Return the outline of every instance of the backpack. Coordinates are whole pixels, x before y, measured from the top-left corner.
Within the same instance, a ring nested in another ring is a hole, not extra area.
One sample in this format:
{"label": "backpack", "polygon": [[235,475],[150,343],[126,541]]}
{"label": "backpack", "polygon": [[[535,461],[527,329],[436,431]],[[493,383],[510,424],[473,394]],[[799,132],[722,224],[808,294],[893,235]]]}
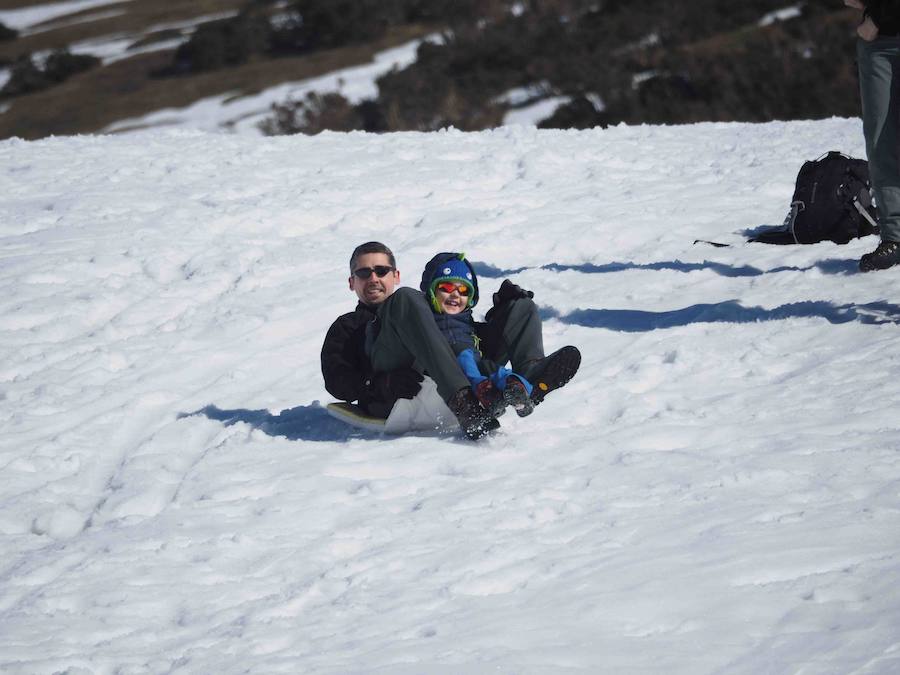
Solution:
{"label": "backpack", "polygon": [[847,244],[851,239],[877,233],[875,209],[871,198],[868,165],[865,160],[852,158],[834,150],[817,159],[804,162],[797,176],[790,211],[781,227],[767,229],[756,234],[749,241],[774,244],[810,244],[828,240],[841,244]]}

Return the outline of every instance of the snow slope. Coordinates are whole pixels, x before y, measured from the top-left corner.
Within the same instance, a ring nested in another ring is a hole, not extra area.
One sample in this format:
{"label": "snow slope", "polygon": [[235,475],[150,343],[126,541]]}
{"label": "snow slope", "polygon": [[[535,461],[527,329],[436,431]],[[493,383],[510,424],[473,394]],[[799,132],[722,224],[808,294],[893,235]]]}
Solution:
{"label": "snow slope", "polygon": [[[862,156],[859,120],[616,128],[580,132],[506,128],[475,134],[320,135],[260,139],[186,131],[0,142],[0,671],[7,673],[804,673],[888,674],[900,671],[900,325],[896,271],[858,275],[855,262],[876,240],[786,248],[741,243],[744,228],[782,221],[800,162],[834,148]],[[500,434],[476,444],[454,437],[381,438],[349,431],[326,416],[317,356],[329,322],[354,305],[345,268],[352,245],[376,237],[395,248],[405,284],[416,286],[422,264],[437,250],[463,249],[478,263],[486,299],[506,276],[534,291],[544,316],[547,349],[575,343],[585,355],[580,374],[524,420],[507,414]],[[693,244],[695,238],[730,242],[730,249]]]}

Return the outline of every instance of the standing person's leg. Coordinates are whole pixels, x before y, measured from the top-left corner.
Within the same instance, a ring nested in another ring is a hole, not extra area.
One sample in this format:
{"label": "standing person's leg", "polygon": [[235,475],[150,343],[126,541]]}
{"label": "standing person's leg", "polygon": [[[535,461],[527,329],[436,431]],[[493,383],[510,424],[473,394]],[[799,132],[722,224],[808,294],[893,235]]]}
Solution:
{"label": "standing person's leg", "polygon": [[900,38],[887,37],[868,42],[859,39],[857,50],[863,122],[870,176],[877,207],[882,242],[875,252],[863,256],[859,265],[864,271],[887,268],[900,262],[900,135],[897,130],[900,125]]}
{"label": "standing person's leg", "polygon": [[437,327],[431,311],[421,293],[410,288],[399,288],[379,306],[378,315],[380,330],[372,345],[371,358],[373,368],[376,372],[392,370],[403,367],[412,367],[425,372],[434,380],[443,399],[448,402],[455,393],[469,384],[447,340]]}

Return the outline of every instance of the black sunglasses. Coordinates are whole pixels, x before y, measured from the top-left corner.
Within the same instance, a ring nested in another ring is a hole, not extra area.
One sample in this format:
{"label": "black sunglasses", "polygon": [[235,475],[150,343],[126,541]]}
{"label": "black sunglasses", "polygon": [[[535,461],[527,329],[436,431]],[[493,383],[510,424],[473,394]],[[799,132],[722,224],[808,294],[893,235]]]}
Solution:
{"label": "black sunglasses", "polygon": [[382,278],[394,270],[394,268],[390,266],[386,266],[378,265],[380,266],[368,267],[362,267],[353,271],[353,275],[362,280],[366,280],[370,278],[371,274],[374,272],[378,278]]}

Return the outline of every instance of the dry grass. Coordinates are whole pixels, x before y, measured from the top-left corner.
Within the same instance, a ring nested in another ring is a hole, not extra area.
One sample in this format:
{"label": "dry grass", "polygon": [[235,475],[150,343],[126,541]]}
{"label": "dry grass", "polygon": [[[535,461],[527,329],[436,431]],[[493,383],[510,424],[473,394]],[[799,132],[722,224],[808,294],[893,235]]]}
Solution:
{"label": "dry grass", "polygon": [[[172,49],[137,55],[78,75],[52,89],[4,101],[10,108],[0,115],[0,138],[15,137],[34,139],[50,135],[66,135],[98,132],[117,121],[142,116],[161,109],[185,107],[201,99],[233,92],[246,96],[285,82],[304,80],[343,68],[369,62],[375,53],[424,35],[427,29],[420,26],[406,26],[391,31],[382,39],[371,44],[326,51],[303,57],[256,60],[242,66],[184,77],[154,78],[151,74],[170,64],[173,57]],[[57,27],[7,43],[0,43],[0,60],[12,60],[20,54],[63,47],[72,43],[114,35],[132,35],[135,42],[173,37],[171,32],[147,33],[152,27],[240,9],[247,0],[134,0],[95,8],[49,22],[46,27]],[[0,0],[0,9],[12,9],[45,3],[38,1]],[[124,14],[65,26],[76,16],[83,19],[116,9]]]}
{"label": "dry grass", "polygon": [[[25,35],[12,42],[0,43],[0,60],[11,60],[21,54],[43,50],[61,48],[74,43],[114,35],[133,35],[136,41],[155,25],[186,21],[209,15],[237,11],[245,4],[245,0],[166,0],[162,2],[143,0],[133,0],[94,8],[55,19],[42,25],[47,30],[31,35]],[[120,15],[104,18],[104,14],[113,10],[124,11]],[[81,22],[67,25],[74,18],[85,19]],[[39,2],[30,2],[21,6],[44,4]],[[97,20],[89,20],[91,16],[99,16]],[[15,0],[5,0],[9,4]]]}
{"label": "dry grass", "polygon": [[49,135],[65,135],[97,132],[119,120],[140,116],[160,109],[184,107],[200,99],[232,92],[248,95],[285,82],[304,80],[353,65],[370,62],[375,53],[424,35],[427,31],[422,26],[407,26],[390,32],[381,40],[365,45],[325,51],[303,57],[258,60],[241,66],[192,76],[160,79],[150,77],[150,73],[171,62],[172,51],[161,51],[140,55],[83,73],[54,88],[12,100],[11,109],[0,116],[0,138],[15,136],[26,139],[34,139]]}

